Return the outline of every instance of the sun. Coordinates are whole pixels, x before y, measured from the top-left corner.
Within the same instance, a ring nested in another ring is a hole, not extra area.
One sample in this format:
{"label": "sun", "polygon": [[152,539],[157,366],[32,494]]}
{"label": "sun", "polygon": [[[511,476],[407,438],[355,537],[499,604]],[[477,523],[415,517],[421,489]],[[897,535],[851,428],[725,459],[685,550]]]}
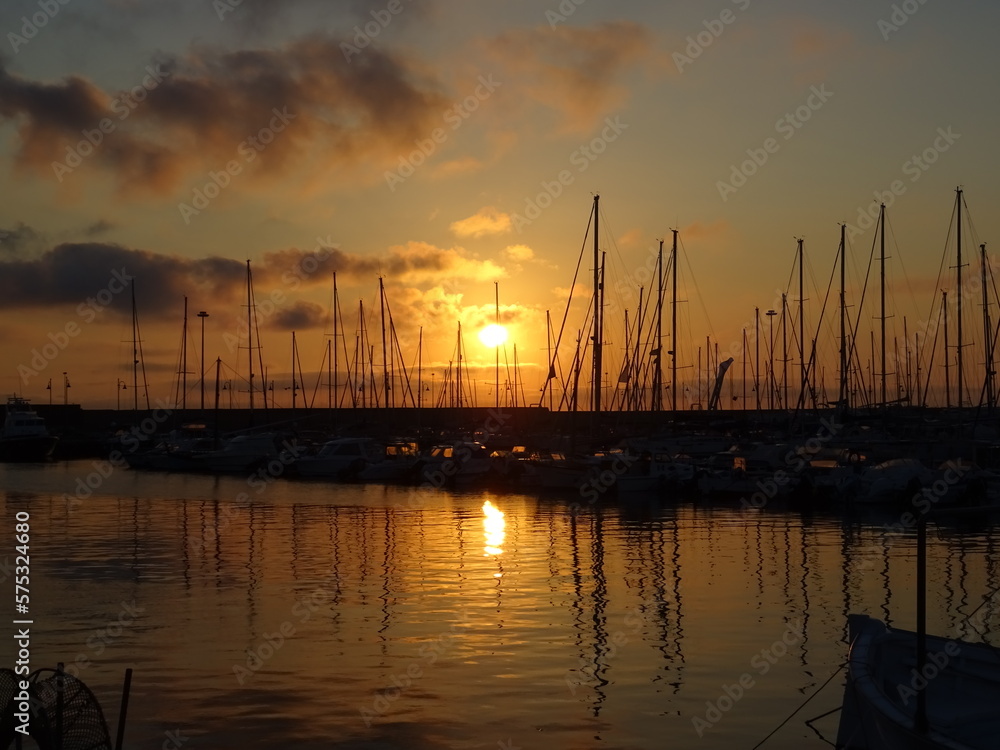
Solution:
{"label": "sun", "polygon": [[490,324],[480,331],[478,335],[480,340],[485,347],[495,348],[505,343],[508,337],[508,332],[505,326],[497,324]]}

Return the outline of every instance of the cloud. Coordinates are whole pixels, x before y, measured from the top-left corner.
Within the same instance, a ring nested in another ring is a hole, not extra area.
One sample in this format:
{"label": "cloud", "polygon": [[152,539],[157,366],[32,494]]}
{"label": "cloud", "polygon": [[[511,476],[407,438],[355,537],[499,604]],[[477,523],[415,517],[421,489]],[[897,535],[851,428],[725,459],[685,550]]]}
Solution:
{"label": "cloud", "polygon": [[272,329],[284,331],[298,331],[324,327],[327,321],[328,313],[323,307],[317,304],[300,300],[278,310],[268,319],[267,326]]}
{"label": "cloud", "polygon": [[[135,82],[142,101],[127,92],[109,92],[75,74],[57,82],[40,82],[12,73],[0,62],[0,118],[17,124],[16,167],[54,178],[53,161],[64,161],[72,148],[91,153],[83,132],[94,132],[106,118],[108,129],[81,168],[106,170],[120,194],[134,195],[175,192],[186,180],[207,180],[208,173],[236,160],[257,179],[279,176],[297,168],[344,180],[354,179],[351,169],[374,161],[387,164],[429,131],[449,102],[437,84],[402,60],[372,46],[348,63],[336,39],[320,35],[298,38],[279,49],[251,49],[229,52],[202,49],[181,57],[169,57],[149,65],[147,78]],[[266,158],[257,158],[246,140],[275,122],[275,112],[285,112],[289,121],[266,147]],[[71,181],[75,174],[62,174],[63,181]]]}
{"label": "cloud", "polygon": [[519,244],[506,247],[503,252],[506,257],[515,262],[525,262],[533,260],[535,256],[534,250],[526,245]]}
{"label": "cloud", "polygon": [[638,65],[652,60],[652,34],[643,26],[629,21],[612,21],[588,27],[561,25],[552,30],[548,26],[507,31],[485,42],[486,49],[505,69],[505,74],[518,94],[554,111],[562,118],[561,129],[565,132],[589,132],[599,120],[623,104],[630,90],[618,80]]}
{"label": "cloud", "polygon": [[508,233],[511,229],[511,219],[509,215],[499,211],[492,206],[482,208],[475,214],[465,219],[454,222],[449,227],[455,235],[465,238],[469,237],[476,238],[484,236]]}
{"label": "cloud", "polygon": [[39,248],[43,240],[41,234],[31,226],[19,222],[13,227],[8,229],[0,228],[0,258],[9,257],[22,257]]}
{"label": "cloud", "polygon": [[393,280],[409,283],[417,283],[423,281],[438,281],[443,277],[478,281],[493,280],[507,276],[505,270],[491,261],[481,261],[469,256],[463,248],[440,248],[425,242],[412,241],[405,244],[390,247],[387,253],[379,256],[364,256],[333,250],[328,261],[325,265],[348,278],[359,279],[373,279],[379,275],[384,275]]}

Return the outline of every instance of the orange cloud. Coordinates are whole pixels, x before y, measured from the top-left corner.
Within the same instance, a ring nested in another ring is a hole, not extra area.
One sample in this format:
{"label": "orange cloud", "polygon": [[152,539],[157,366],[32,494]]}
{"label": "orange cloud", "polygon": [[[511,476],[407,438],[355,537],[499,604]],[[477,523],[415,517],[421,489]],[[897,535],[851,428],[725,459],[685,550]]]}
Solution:
{"label": "orange cloud", "polygon": [[511,217],[507,214],[499,211],[494,207],[490,206],[482,208],[474,215],[462,220],[454,222],[450,225],[451,231],[459,237],[471,237],[476,238],[489,235],[503,234],[511,231]]}

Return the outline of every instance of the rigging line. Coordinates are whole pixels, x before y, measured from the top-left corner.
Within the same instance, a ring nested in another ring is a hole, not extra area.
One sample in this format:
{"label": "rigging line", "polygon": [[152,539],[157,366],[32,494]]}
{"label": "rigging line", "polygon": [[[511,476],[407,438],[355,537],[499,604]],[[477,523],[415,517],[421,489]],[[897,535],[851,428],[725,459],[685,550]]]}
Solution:
{"label": "rigging line", "polygon": [[[821,329],[834,280],[837,270],[840,250],[838,250],[838,256],[835,260],[831,273],[816,329],[816,339],[818,340]],[[805,379],[808,384],[811,375],[817,354],[815,345],[811,353],[808,364],[806,366]],[[805,390],[800,392],[799,403],[796,408],[804,408],[805,404]]]}
{"label": "rigging line", "polygon": [[756,750],[762,746],[775,734],[789,722],[794,716],[800,710],[821,692],[844,668],[847,664],[846,660],[837,668],[817,690],[804,701],[784,720],[769,734],[760,742],[751,749]]}
{"label": "rigging line", "polygon": [[[553,351],[552,360],[547,363],[549,367],[546,379],[542,388],[540,402],[543,400],[547,389],[552,378],[548,377],[553,371],[554,367],[554,363],[558,358],[558,352],[564,331],[569,312],[576,283],[583,258],[587,248],[587,238],[594,219],[594,212],[592,208],[588,222],[570,289],[562,322],[558,333]],[[564,396],[565,394],[565,382],[563,382],[564,388]]]}
{"label": "rigging line", "polygon": [[[948,241],[951,236],[956,220],[957,204],[953,208],[941,255],[941,260],[938,272],[933,289],[937,290],[941,289],[941,282],[944,272],[948,249]],[[935,320],[934,312],[938,305],[940,296],[936,292],[932,297],[931,309],[927,319],[928,321]],[[928,372],[928,379],[931,362],[922,363],[918,355],[918,366],[922,364],[926,364],[925,368]],[[938,315],[940,319],[940,312]]]}
{"label": "rigging line", "polygon": [[[873,236],[868,266],[862,290],[861,298],[858,304],[858,313],[851,332],[851,348],[848,359],[852,363],[857,355],[857,332],[860,325],[864,303],[867,293],[867,289],[871,274],[875,250],[878,238],[878,232],[876,231]],[[884,211],[881,215],[884,217]]]}
{"label": "rigging line", "polygon": [[691,282],[694,286],[700,306],[707,322],[710,334],[713,339],[718,340],[714,327],[705,304],[704,296],[701,292],[691,266],[690,261],[682,240],[678,233],[679,243],[679,247],[684,256],[684,260],[686,264],[689,275],[690,273]]}
{"label": "rigging line", "polygon": [[[903,256],[900,249],[890,221],[888,225],[892,243],[895,253],[893,257],[897,258],[908,290],[910,295],[910,301],[915,310],[917,307],[917,298],[913,288],[903,260]],[[893,305],[894,318],[895,316],[895,305]],[[894,333],[896,330],[895,323],[893,327]]]}

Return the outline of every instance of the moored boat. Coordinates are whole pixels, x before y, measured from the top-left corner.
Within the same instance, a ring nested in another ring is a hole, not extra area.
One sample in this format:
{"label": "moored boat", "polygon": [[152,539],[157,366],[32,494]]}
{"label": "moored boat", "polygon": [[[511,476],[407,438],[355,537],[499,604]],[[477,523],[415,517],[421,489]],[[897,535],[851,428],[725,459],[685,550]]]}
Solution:
{"label": "moored boat", "polygon": [[[864,615],[849,615],[850,642],[849,671],[836,746],[845,750],[981,750],[997,748],[1000,741],[1000,651],[986,644],[926,636],[926,660],[920,671],[916,664],[918,633],[886,627],[884,623]],[[918,691],[925,690],[926,720],[920,719]]]}
{"label": "moored boat", "polygon": [[57,437],[50,435],[43,419],[32,409],[26,399],[16,396],[12,396],[7,399],[6,413],[0,440],[0,461],[23,462],[44,461],[50,457],[58,441]]}

